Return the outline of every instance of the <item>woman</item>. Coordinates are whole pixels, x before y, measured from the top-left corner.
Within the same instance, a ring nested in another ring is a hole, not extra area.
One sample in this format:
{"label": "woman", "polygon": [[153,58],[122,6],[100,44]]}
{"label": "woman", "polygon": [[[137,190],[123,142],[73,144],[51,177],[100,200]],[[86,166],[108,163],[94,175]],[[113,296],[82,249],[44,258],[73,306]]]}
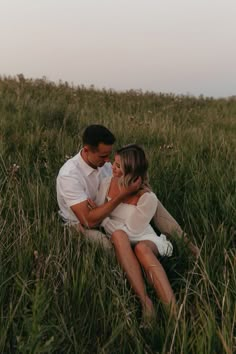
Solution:
{"label": "woman", "polygon": [[139,191],[129,197],[117,207],[113,211],[109,216],[105,218],[101,224],[111,239],[114,246],[117,258],[127,277],[131,285],[141,302],[143,310],[144,316],[151,317],[154,315],[154,308],[150,297],[146,294],[144,281],[141,266],[144,269],[149,280],[153,285],[157,295],[163,303],[169,305],[174,311],[176,304],[175,297],[164,269],[158,259],[157,255],[166,256],[171,256],[172,252],[172,246],[164,235],[158,236],[150,225],[150,222],[156,211],[158,203],[158,199],[149,186],[147,173],[148,167],[148,163],[143,149],[137,145],[133,144],[124,147],[117,151],[113,165],[113,176],[105,178],[100,186],[96,201],[97,206],[103,204],[105,201],[115,197],[119,192],[121,188],[125,188],[138,178],[142,181]]}

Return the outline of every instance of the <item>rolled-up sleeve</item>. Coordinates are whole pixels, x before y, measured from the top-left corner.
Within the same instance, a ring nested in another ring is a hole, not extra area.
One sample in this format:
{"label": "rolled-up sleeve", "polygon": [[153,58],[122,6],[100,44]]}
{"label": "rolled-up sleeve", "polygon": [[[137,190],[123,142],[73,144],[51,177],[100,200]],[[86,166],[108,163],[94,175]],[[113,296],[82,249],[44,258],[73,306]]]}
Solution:
{"label": "rolled-up sleeve", "polygon": [[57,185],[61,195],[64,199],[64,200],[68,207],[72,207],[71,206],[82,202],[89,198],[84,188],[78,179],[77,179],[73,176],[60,176],[57,180]]}

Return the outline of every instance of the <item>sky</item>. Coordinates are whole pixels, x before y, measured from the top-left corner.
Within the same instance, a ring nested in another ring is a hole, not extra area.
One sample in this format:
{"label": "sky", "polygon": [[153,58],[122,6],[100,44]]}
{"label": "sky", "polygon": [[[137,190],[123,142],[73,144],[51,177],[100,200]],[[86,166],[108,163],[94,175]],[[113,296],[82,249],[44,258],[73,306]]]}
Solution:
{"label": "sky", "polygon": [[13,76],[21,73],[27,78],[46,78],[57,83],[61,80],[73,85],[94,86],[99,89],[112,89],[117,91],[136,90],[199,96],[214,97],[225,97],[236,95],[236,0],[39,0],[0,0],[0,76]]}

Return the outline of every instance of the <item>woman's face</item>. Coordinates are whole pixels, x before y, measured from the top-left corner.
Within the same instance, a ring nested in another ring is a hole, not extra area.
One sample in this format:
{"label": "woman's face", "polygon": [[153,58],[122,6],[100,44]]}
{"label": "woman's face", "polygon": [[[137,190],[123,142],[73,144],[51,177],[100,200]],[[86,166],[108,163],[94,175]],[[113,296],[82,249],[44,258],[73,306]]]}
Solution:
{"label": "woman's face", "polygon": [[114,177],[118,177],[118,178],[122,176],[123,174],[122,169],[121,171],[120,157],[119,155],[115,155],[115,157],[112,167],[113,175]]}

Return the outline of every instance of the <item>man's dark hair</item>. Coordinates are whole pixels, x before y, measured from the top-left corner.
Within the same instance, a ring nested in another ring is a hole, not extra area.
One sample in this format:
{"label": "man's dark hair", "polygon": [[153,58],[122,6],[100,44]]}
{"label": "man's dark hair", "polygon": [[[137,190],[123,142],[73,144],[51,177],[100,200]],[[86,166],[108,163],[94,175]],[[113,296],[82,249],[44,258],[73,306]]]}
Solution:
{"label": "man's dark hair", "polygon": [[101,125],[90,125],[85,129],[82,137],[83,145],[89,145],[93,147],[98,147],[99,144],[102,143],[106,145],[113,145],[116,139],[115,138],[113,134],[105,127]]}

